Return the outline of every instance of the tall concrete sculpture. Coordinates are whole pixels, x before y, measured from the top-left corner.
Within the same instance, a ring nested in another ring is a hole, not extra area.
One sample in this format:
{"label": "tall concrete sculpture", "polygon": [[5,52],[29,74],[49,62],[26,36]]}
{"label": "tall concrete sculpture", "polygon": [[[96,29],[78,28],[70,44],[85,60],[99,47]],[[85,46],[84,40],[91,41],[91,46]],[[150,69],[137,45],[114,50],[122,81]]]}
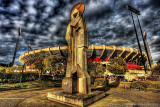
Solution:
{"label": "tall concrete sculpture", "polygon": [[50,100],[75,106],[79,106],[83,107],[88,105],[92,103],[105,96],[105,92],[101,91],[95,91],[91,92],[91,86],[90,77],[87,71],[87,55],[86,51],[88,48],[88,34],[86,22],[83,18],[84,6],[84,4],[80,3],[73,8],[70,15],[71,19],[68,25],[66,34],[65,38],[68,44],[68,54],[67,65],[66,76],[62,81],[62,90],[51,92],[49,92],[47,96],[49,100]]}
{"label": "tall concrete sculpture", "polygon": [[64,91],[64,92],[71,93],[81,93],[86,94],[91,92],[91,90],[90,85],[91,85],[90,81],[90,77],[87,71],[87,55],[86,51],[88,48],[88,32],[86,22],[83,18],[84,6],[84,5],[80,3],[81,4],[77,4],[72,10],[70,14],[70,17],[71,19],[68,25],[65,38],[68,44],[69,49],[68,50],[67,68],[66,72],[66,76],[63,80],[62,83],[62,87]]}

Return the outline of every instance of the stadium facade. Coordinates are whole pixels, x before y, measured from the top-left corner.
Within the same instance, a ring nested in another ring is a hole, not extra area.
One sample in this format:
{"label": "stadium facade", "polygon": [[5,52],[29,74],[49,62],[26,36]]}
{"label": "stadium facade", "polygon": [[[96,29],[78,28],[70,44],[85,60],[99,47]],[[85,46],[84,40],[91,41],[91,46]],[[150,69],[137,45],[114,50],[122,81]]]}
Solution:
{"label": "stadium facade", "polygon": [[[138,75],[145,75],[145,72],[143,67],[142,66],[142,62],[140,52],[139,50],[131,48],[119,47],[114,46],[96,45],[89,45],[87,52],[87,57],[88,61],[93,62],[99,62],[105,65],[106,67],[109,63],[109,59],[111,59],[115,57],[122,57],[127,63],[127,68],[129,71],[130,72],[126,73],[126,77],[128,80],[132,80],[133,79]],[[46,48],[36,49],[35,50],[26,52],[20,55],[19,59],[23,64],[30,60],[32,58],[34,58],[35,53],[45,52],[52,55],[53,54],[57,53],[62,56],[66,58],[67,58],[68,50],[68,46],[60,46],[56,47],[50,47]],[[145,52],[142,53],[145,63],[147,60],[147,56]],[[106,74],[111,74],[110,72],[106,70]]]}

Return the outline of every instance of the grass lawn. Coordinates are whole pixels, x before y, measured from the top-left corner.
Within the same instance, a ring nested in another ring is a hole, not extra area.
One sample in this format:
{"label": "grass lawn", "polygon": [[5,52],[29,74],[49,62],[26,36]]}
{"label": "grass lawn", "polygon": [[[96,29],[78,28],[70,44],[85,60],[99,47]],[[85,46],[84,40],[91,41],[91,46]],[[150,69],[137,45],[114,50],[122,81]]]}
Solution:
{"label": "grass lawn", "polygon": [[0,91],[11,90],[17,89],[28,88],[43,87],[56,87],[61,86],[61,82],[54,81],[50,80],[44,80],[40,81],[36,80],[36,81],[27,82],[23,83],[8,84],[6,84],[0,85]]}

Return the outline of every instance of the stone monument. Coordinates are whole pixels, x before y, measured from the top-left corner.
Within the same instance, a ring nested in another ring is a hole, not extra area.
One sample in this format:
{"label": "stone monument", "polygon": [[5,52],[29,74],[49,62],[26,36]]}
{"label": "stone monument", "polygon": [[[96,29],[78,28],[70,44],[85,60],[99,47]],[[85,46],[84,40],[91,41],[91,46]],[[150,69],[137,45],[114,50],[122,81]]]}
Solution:
{"label": "stone monument", "polygon": [[85,106],[90,104],[105,96],[105,93],[102,91],[97,91],[91,92],[91,84],[90,77],[87,71],[87,54],[86,50],[88,49],[88,32],[86,22],[83,18],[83,13],[85,8],[84,4],[80,3],[76,5],[75,5],[70,14],[70,17],[71,19],[68,25],[65,38],[68,44],[68,52],[67,65],[66,76],[62,81],[62,89],[61,91],[51,92],[47,94],[48,99],[51,100],[62,103],[74,106]]}
{"label": "stone monument", "polygon": [[68,25],[66,34],[65,38],[68,44],[68,52],[67,65],[66,76],[63,80],[62,83],[62,87],[65,92],[70,93],[81,93],[86,94],[91,92],[91,86],[90,77],[87,71],[87,55],[86,51],[88,48],[88,32],[86,22],[83,18],[84,6],[83,4],[78,4],[80,5],[76,5],[72,10],[70,16],[71,19]]}

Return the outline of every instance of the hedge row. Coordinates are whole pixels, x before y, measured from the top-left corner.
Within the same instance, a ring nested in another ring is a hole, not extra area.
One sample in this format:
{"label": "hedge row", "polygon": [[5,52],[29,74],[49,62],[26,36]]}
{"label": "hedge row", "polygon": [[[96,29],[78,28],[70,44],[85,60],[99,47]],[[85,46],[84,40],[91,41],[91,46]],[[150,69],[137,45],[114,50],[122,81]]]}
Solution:
{"label": "hedge row", "polygon": [[98,85],[108,85],[108,80],[103,78],[96,78],[94,82]]}
{"label": "hedge row", "polygon": [[0,73],[0,78],[1,76],[0,80],[1,78],[0,82],[7,83],[17,83],[21,82],[32,81],[38,79],[39,76],[37,74],[31,73],[22,73],[24,74],[20,73],[8,73],[10,74],[2,73],[4,74]]}
{"label": "hedge row", "polygon": [[160,85],[158,84],[153,84],[146,82],[133,82],[132,84],[131,82],[130,88],[142,90],[146,90],[147,88],[151,88],[160,89]]}

